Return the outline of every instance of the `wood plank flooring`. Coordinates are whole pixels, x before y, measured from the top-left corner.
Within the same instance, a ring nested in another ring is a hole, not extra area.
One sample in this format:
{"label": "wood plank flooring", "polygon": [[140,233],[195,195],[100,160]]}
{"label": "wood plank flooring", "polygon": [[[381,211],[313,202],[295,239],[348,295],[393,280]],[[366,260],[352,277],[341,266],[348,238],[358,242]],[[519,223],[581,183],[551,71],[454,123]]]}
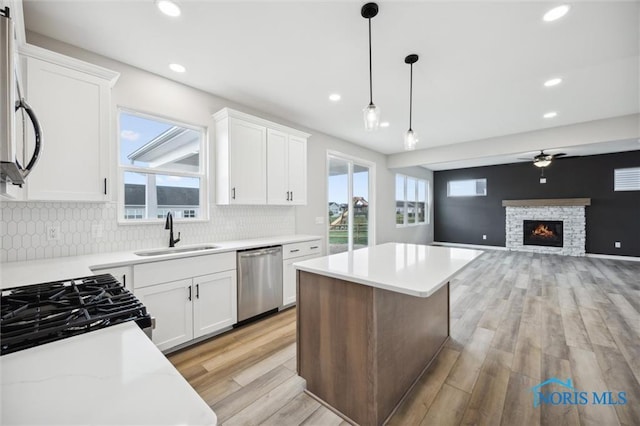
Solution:
{"label": "wood plank flooring", "polygon": [[[390,420],[390,425],[629,425],[640,425],[640,262],[570,257],[499,251],[488,251],[451,282],[451,338]],[[218,415],[219,424],[320,425],[346,425],[342,419],[303,392],[305,382],[295,373],[295,309],[291,309],[170,355],[169,359]],[[551,377],[571,378],[577,391],[626,391],[627,405],[544,405],[534,408],[531,387]]]}

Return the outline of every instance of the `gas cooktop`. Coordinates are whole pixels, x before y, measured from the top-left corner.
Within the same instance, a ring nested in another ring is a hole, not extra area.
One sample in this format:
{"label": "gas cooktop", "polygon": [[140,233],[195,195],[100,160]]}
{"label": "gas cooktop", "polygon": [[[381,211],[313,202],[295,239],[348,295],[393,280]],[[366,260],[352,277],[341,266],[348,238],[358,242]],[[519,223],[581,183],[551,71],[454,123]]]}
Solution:
{"label": "gas cooktop", "polygon": [[135,321],[143,329],[151,329],[152,321],[143,304],[129,291],[109,274],[92,276],[6,289],[2,290],[0,302],[0,355],[7,354],[106,327],[128,321]]}

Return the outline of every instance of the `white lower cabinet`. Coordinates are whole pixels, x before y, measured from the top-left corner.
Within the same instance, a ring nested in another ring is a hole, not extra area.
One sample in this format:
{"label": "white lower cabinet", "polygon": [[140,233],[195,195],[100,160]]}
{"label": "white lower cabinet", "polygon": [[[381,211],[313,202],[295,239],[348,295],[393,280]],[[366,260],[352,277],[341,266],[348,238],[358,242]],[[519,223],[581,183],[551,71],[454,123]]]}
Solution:
{"label": "white lower cabinet", "polygon": [[146,307],[151,316],[155,319],[155,328],[152,335],[153,340],[160,350],[167,350],[195,339],[228,328],[237,322],[237,284],[235,252],[226,253],[147,263],[132,266],[135,279],[134,293]]}
{"label": "white lower cabinet", "polygon": [[200,337],[225,328],[235,324],[237,320],[237,300],[236,271],[234,270],[194,278],[193,281],[195,296],[193,307],[193,328],[194,338]]}
{"label": "white lower cabinet", "polygon": [[296,277],[296,270],[293,265],[298,262],[312,259],[320,256],[322,252],[321,240],[312,240],[312,241],[283,245],[283,306],[288,306],[296,303]]}
{"label": "white lower cabinet", "polygon": [[192,279],[186,279],[143,288],[135,292],[136,295],[145,306],[147,310],[155,320],[156,326],[152,333],[152,340],[160,350],[165,350],[193,339],[193,300]]}

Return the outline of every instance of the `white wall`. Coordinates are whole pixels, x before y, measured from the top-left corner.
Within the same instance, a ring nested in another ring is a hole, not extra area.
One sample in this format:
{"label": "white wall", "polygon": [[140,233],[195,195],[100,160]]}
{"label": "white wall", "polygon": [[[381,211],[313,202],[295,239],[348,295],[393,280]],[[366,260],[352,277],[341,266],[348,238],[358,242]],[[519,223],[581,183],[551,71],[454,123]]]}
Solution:
{"label": "white wall", "polygon": [[[266,226],[265,219],[259,219],[257,213],[264,207],[243,207],[250,211],[245,219],[244,229],[219,235],[212,229],[204,233],[212,237],[231,239],[243,237],[248,231],[265,236],[291,228],[298,233],[326,236],[327,189],[326,166],[327,150],[336,151],[375,163],[376,167],[375,195],[377,204],[376,225],[377,243],[392,241],[426,243],[433,241],[433,224],[407,228],[395,228],[395,172],[386,169],[387,159],[384,155],[267,113],[253,109],[187,86],[177,82],[28,31],[27,38],[29,43],[120,72],[120,77],[113,90],[113,111],[118,106],[166,117],[190,124],[210,128],[210,147],[214,142],[212,114],[224,107],[230,107],[299,129],[312,134],[308,144],[308,205],[299,207],[274,207],[265,215],[278,226]],[[20,242],[27,239],[22,235],[14,235],[9,246],[3,245],[0,255],[1,261],[38,258],[55,256],[59,252],[52,250],[41,252],[26,252]],[[230,206],[211,206],[212,220],[210,226],[220,226],[221,220],[226,224],[224,217],[229,217],[225,209]],[[32,205],[35,210],[45,207],[35,203],[26,203],[21,206],[11,205],[3,207],[3,226],[7,226],[4,217],[12,217],[12,211],[5,211],[6,207],[23,212]],[[432,172],[418,167],[401,170],[404,173],[432,181]],[[112,246],[108,244],[101,246],[89,240],[83,253],[111,250]],[[149,227],[125,225],[123,236],[148,232]],[[57,208],[72,209],[84,210],[92,207],[78,203],[56,203]],[[116,135],[112,136],[112,182],[116,177]],[[22,218],[29,215],[19,214],[18,231],[32,228]],[[164,234],[162,229],[158,229],[152,240],[144,240],[145,244],[159,242]],[[325,225],[315,225],[315,217],[325,217]],[[13,249],[23,254],[14,257],[7,254]],[[211,201],[215,200],[213,185],[209,185]],[[211,149],[210,165],[215,164],[212,157],[215,150]],[[114,224],[114,233],[123,227]],[[275,219],[279,212],[285,221]],[[193,241],[183,239],[184,243],[199,242]],[[84,229],[76,232],[90,232]],[[62,251],[62,256],[69,251]]]}

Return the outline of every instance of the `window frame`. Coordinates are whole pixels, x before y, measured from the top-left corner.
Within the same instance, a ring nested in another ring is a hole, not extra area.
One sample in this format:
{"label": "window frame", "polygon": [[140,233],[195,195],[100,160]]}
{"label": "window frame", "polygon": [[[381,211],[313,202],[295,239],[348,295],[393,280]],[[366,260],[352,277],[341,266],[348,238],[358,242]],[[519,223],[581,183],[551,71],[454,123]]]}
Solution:
{"label": "window frame", "polygon": [[[468,179],[463,179],[451,180],[447,181],[447,198],[457,198],[478,197],[483,197],[487,196],[488,192],[488,178],[470,178]],[[479,193],[464,195],[452,195],[450,189],[450,184],[453,182],[466,182],[468,181],[472,181],[476,182],[476,186],[478,181],[484,181],[485,189],[484,194],[477,194]]]}
{"label": "window frame", "polygon": [[[400,173],[396,173],[394,181],[394,221],[396,221],[396,228],[400,228],[416,226],[430,225],[430,202],[429,200],[431,192],[430,187],[430,180],[407,175]],[[409,178],[415,181],[415,199],[414,203],[417,204],[421,202],[419,198],[420,189],[420,183],[424,183],[425,187],[424,212],[424,221],[417,221],[418,216],[416,211],[415,220],[413,223],[409,223],[408,205],[409,199],[407,192]],[[404,201],[404,207],[403,209],[404,215],[402,224],[397,223],[397,205],[398,201]],[[403,177],[403,200],[399,200],[395,191],[397,185],[398,177]]]}
{"label": "window frame", "polygon": [[[209,168],[209,132],[208,127],[188,123],[159,114],[149,113],[134,109],[118,106],[116,110],[117,129],[116,136],[116,152],[117,182],[118,186],[117,195],[117,224],[122,225],[135,225],[164,223],[166,218],[127,219],[125,206],[124,175],[128,172],[135,173],[186,177],[199,179],[199,205],[200,217],[192,218],[174,217],[174,222],[193,223],[209,221],[209,181],[210,177]],[[178,171],[160,167],[152,169],[134,165],[124,165],[120,163],[121,149],[120,135],[121,131],[121,117],[122,113],[179,126],[196,131],[200,134],[199,165],[199,172]],[[178,206],[176,210],[185,210],[184,206]]]}

